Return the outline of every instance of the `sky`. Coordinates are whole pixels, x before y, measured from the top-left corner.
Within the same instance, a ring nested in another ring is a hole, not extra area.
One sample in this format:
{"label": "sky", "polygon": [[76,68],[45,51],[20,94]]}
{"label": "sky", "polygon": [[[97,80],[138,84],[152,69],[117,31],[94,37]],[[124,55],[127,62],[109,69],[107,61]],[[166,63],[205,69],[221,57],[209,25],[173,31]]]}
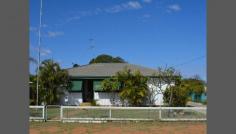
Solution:
{"label": "sky", "polygon": [[[74,63],[81,65],[85,65],[93,58],[100,54],[108,54],[114,56],[119,56],[126,60],[128,63],[140,65],[156,69],[159,67],[171,66],[176,68],[185,77],[191,77],[198,74],[203,80],[207,80],[206,71],[206,7],[206,0],[92,0],[43,0],[42,28],[41,29],[42,36],[41,49],[41,61],[45,59],[52,59],[58,62],[62,68],[68,68],[72,67]],[[29,30],[30,34],[29,47],[29,55],[37,60],[38,48],[38,36],[39,22],[40,0],[30,0],[30,25]],[[30,72],[35,74],[36,65],[30,62]]]}

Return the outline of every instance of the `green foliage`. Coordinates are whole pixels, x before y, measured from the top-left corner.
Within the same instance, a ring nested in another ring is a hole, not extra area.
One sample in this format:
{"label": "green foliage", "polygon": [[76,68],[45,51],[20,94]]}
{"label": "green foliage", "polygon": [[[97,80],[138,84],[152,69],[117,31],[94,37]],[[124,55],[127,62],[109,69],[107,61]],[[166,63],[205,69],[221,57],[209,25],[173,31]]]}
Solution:
{"label": "green foliage", "polygon": [[207,105],[207,100],[206,100],[202,102],[203,105]]}
{"label": "green foliage", "polygon": [[93,60],[90,60],[89,64],[98,63],[125,63],[125,60],[120,57],[113,57],[109,55],[103,54],[102,54],[98,56],[97,57],[92,59]]}
{"label": "green foliage", "polygon": [[164,93],[164,101],[165,103],[169,103],[169,106],[185,106],[187,102],[190,98],[189,99],[189,94],[193,92],[198,95],[202,95],[200,94],[204,92],[204,82],[199,79],[198,78],[198,77],[187,79],[181,79],[181,76],[175,78],[175,85],[173,86],[169,86]]}
{"label": "green foliage", "polygon": [[[171,67],[167,67],[165,68],[158,68],[158,72],[155,76],[160,80],[157,81],[161,83],[157,83],[157,88],[158,86],[161,91],[162,94],[163,92],[164,98],[164,102],[168,104],[170,106],[172,106],[174,101],[176,101],[176,99],[174,99],[174,97],[178,92],[173,91],[181,84],[181,75],[175,68]],[[167,85],[167,88],[165,92],[164,93],[162,89],[163,83]]]}
{"label": "green foliage", "polygon": [[119,95],[122,101],[123,99],[123,101],[127,100],[129,104],[130,104],[133,106],[137,106],[141,105],[144,101],[146,97],[148,89],[147,86],[147,78],[143,76],[140,72],[141,71],[135,71],[133,74],[130,69],[125,68],[124,70],[119,72],[116,74],[116,78],[117,78],[119,82],[123,83],[123,86],[120,91]]}
{"label": "green foliage", "polygon": [[79,67],[79,65],[77,64],[73,64],[73,67]]}
{"label": "green foliage", "polygon": [[71,86],[71,84],[69,80],[68,72],[66,70],[62,70],[59,65],[59,64],[55,62],[52,60],[44,60],[41,65],[40,67],[40,71],[39,75],[40,77],[39,81],[40,87],[39,101],[41,102],[45,102],[48,104],[56,104],[58,101],[61,94],[62,96],[64,90],[68,90]]}
{"label": "green foliage", "polygon": [[91,102],[91,106],[99,106],[96,101],[97,100],[92,100]]}
{"label": "green foliage", "polygon": [[115,92],[113,91],[118,91],[120,87],[120,83],[117,78],[118,77],[113,77],[105,79],[104,79],[101,84],[101,87],[103,91],[111,92],[110,93],[110,101],[112,105],[115,101]]}
{"label": "green foliage", "polygon": [[35,105],[36,103],[36,85],[37,79],[36,75],[30,75],[29,80],[30,84],[29,85],[30,91],[29,95],[30,93],[30,105]]}
{"label": "green foliage", "polygon": [[[148,83],[152,85],[153,86],[150,86],[148,91],[147,100],[151,105],[155,105],[156,100],[157,102],[157,97],[156,97],[159,93],[164,94],[164,90],[166,87],[163,86],[166,86],[165,84],[167,84],[167,87],[168,88],[172,86],[174,83],[178,84],[178,83],[181,78],[181,77],[180,73],[176,71],[173,67],[169,67],[163,68],[159,67],[156,73],[152,74],[152,76],[153,77],[149,78]],[[170,103],[171,101],[171,96],[169,101]],[[158,87],[158,90],[155,88]]]}
{"label": "green foliage", "polygon": [[169,106],[174,107],[180,107],[184,106],[182,107],[186,106],[186,104],[188,100],[188,93],[185,86],[183,85],[176,85],[178,86],[173,86],[166,89],[164,93],[164,101],[165,103],[169,103],[169,102],[171,95],[171,90],[172,92],[172,99],[171,99],[172,101]]}
{"label": "green foliage", "polygon": [[186,79],[182,80],[182,83],[185,84],[186,87],[189,92],[190,93],[194,93],[198,95],[201,95],[204,91],[204,86],[205,86],[203,81],[199,79],[193,78],[188,78],[190,79]]}
{"label": "green foliage", "polygon": [[104,91],[108,91],[109,92],[114,91],[119,89],[120,84],[117,78],[115,77],[111,77],[113,78],[108,78],[103,80],[101,86],[103,90]]}

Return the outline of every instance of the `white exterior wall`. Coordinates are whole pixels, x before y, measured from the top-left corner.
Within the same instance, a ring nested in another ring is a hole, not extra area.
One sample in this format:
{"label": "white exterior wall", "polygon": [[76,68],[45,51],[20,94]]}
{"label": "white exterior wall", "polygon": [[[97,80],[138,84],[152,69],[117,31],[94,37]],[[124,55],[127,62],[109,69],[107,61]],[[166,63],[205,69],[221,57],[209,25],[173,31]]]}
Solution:
{"label": "white exterior wall", "polygon": [[[162,84],[162,92],[161,92],[160,88],[159,88],[156,86],[154,86],[158,84],[153,84],[152,82],[148,81],[148,86],[149,90],[152,89],[153,89],[157,92],[159,93],[155,96],[155,105],[164,105],[164,98],[162,97],[164,97],[162,93],[163,93],[164,93],[168,85],[166,84]],[[172,83],[169,85],[173,86],[176,84]],[[158,78],[153,78],[156,79]]]}
{"label": "white exterior wall", "polygon": [[[149,83],[148,86],[149,90],[154,89],[155,92],[159,92],[158,93],[155,97],[155,105],[163,105],[164,103],[163,95],[160,91],[160,87],[159,89],[158,87],[154,85]],[[167,87],[167,84],[163,84],[162,89],[163,93]]]}
{"label": "white exterior wall", "polygon": [[[94,92],[94,100],[96,100],[97,104],[104,106],[115,105],[122,105],[122,104],[117,92],[113,93],[103,92]],[[111,98],[115,100],[111,101]]]}
{"label": "white exterior wall", "polygon": [[[110,105],[112,104],[110,98],[111,94],[112,96],[112,93],[102,92],[94,92],[94,100],[96,100],[96,102],[100,105],[101,105],[105,106]],[[163,98],[163,94],[160,93],[156,95],[155,98],[156,102],[155,100],[155,105],[161,105],[165,104],[162,102],[164,102]],[[121,101],[118,95],[118,93],[117,93],[113,93],[113,95],[115,94],[114,99],[114,104],[112,105],[122,105]],[[149,83],[148,85],[149,91],[151,87],[152,88],[157,92],[159,91],[157,90],[161,90],[157,87],[156,87],[153,85]],[[162,89],[164,92],[167,87],[167,84],[163,84]]]}
{"label": "white exterior wall", "polygon": [[[94,92],[94,100],[96,100],[97,104],[98,104],[102,106],[108,106],[112,104],[117,106],[122,105],[122,103],[119,97],[117,91],[116,93],[100,92]],[[83,102],[82,96],[82,92],[71,92],[73,93],[66,92],[61,98],[61,104],[63,105],[67,105],[65,102],[65,97],[68,96],[68,105],[74,105],[78,105]],[[155,96],[155,105],[163,105],[163,94],[160,93]],[[150,83],[148,81],[148,85],[149,91],[152,88],[156,90],[156,91],[161,90],[158,87],[156,87]],[[162,89],[164,92],[168,84],[163,84]],[[113,95],[114,100],[113,101],[109,100],[111,99],[111,95]]]}
{"label": "white exterior wall", "polygon": [[[64,105],[78,105],[83,102],[82,96],[82,92],[74,92],[72,93],[66,92],[65,95],[64,94],[61,98],[61,104]],[[67,96],[68,98],[68,104],[66,104],[65,99]]]}

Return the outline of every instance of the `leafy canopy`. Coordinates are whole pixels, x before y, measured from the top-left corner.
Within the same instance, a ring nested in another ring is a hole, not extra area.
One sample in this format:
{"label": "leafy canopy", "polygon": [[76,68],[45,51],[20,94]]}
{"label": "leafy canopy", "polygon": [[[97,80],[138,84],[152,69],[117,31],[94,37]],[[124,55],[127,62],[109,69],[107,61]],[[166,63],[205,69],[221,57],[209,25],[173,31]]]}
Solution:
{"label": "leafy canopy", "polygon": [[[169,107],[170,106],[173,107],[171,106],[176,107],[182,107],[186,106],[186,105],[188,98],[188,92],[187,88],[185,84],[181,83],[181,84],[173,86],[170,87],[165,90],[164,95],[164,102],[169,103]],[[171,99],[171,103],[168,102],[170,101],[170,97],[173,97]],[[172,96],[171,95],[172,92]]]}
{"label": "leafy canopy", "polygon": [[119,89],[120,84],[117,78],[115,77],[111,77],[113,78],[108,78],[103,80],[101,86],[104,91],[109,91],[107,92],[115,91]]}
{"label": "leafy canopy", "polygon": [[204,92],[204,88],[205,86],[204,81],[203,81],[199,79],[194,78],[190,78],[188,79],[183,79],[182,81],[185,85],[189,93],[194,93],[198,95],[202,94]]}
{"label": "leafy canopy", "polygon": [[132,73],[130,69],[125,68],[124,70],[117,73],[116,76],[119,82],[123,83],[123,87],[121,89],[121,93],[120,91],[119,95],[122,100],[127,100],[129,104],[130,104],[133,106],[138,106],[142,104],[145,100],[147,93],[148,88],[147,85],[147,81],[148,79],[141,74],[138,70],[133,72]]}
{"label": "leafy canopy", "polygon": [[121,71],[117,72],[115,76],[110,78],[108,78],[102,81],[102,87],[104,91],[115,91],[119,89],[119,96],[122,101],[128,101],[129,104],[133,106],[137,106],[141,105],[144,101],[146,97],[148,88],[147,87],[147,78],[142,75],[139,70],[132,72],[130,69],[126,68],[125,68]]}
{"label": "leafy canopy", "polygon": [[30,74],[29,80],[30,84],[29,82],[30,94],[30,105],[35,105],[36,103],[36,87],[37,77],[34,75]]}
{"label": "leafy canopy", "polygon": [[97,57],[92,59],[93,60],[90,60],[89,64],[98,63],[126,63],[125,60],[120,57],[113,57],[109,55],[105,54],[102,54],[98,56]]}
{"label": "leafy canopy", "polygon": [[39,76],[40,92],[40,97],[39,97],[41,102],[45,102],[48,104],[56,104],[59,100],[60,95],[64,93],[63,91],[69,89],[71,85],[69,78],[68,73],[66,70],[62,70],[60,67],[60,65],[52,60],[48,59],[49,60],[44,60],[40,66]]}

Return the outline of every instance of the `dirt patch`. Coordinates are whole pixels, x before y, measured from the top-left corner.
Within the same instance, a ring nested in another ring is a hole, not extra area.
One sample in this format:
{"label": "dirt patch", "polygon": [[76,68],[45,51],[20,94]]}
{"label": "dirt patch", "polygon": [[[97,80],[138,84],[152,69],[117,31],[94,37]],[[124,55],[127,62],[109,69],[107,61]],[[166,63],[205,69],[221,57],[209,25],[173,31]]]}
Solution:
{"label": "dirt patch", "polygon": [[83,127],[77,127],[72,130],[72,134],[86,134],[87,133],[87,129]]}
{"label": "dirt patch", "polygon": [[112,134],[110,133],[115,134],[122,134],[123,133],[121,129],[117,127],[111,127],[103,129],[102,129],[99,131],[93,132],[93,134]]}
{"label": "dirt patch", "polygon": [[47,127],[45,131],[51,134],[52,133],[57,133],[59,130],[59,128],[54,126],[50,126],[52,127]]}
{"label": "dirt patch", "polygon": [[168,124],[163,126],[163,125],[155,127],[153,127],[151,128],[152,132],[150,133],[157,134],[169,133],[180,134],[206,134],[206,125],[204,124],[194,124],[188,123],[184,123],[182,124]]}
{"label": "dirt patch", "polygon": [[30,134],[41,134],[48,133],[52,134],[60,133],[69,134],[67,133],[74,134],[126,134],[170,134],[168,133],[175,134],[206,134],[207,130],[206,129],[206,123],[200,123],[178,122],[171,122],[143,123],[139,122],[141,123],[114,123],[96,124],[92,124],[70,123],[46,123],[42,125],[35,124],[30,127]]}
{"label": "dirt patch", "polygon": [[38,130],[34,129],[30,129],[29,133],[32,134],[40,134]]}

